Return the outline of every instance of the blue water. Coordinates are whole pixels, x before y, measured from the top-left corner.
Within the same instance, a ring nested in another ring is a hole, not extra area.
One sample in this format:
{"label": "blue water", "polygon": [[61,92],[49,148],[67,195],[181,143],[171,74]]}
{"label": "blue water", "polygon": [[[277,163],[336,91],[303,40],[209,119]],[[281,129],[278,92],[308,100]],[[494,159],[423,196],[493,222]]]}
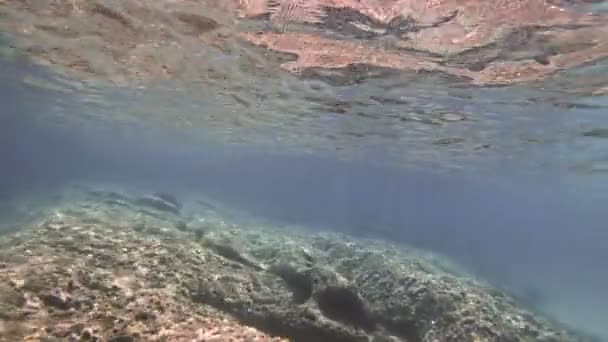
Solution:
{"label": "blue water", "polygon": [[[331,155],[271,151],[251,145],[226,145],[200,135],[195,137],[165,128],[156,130],[144,125],[99,124],[94,120],[77,124],[44,119],[44,112],[61,96],[69,102],[71,95],[50,93],[28,88],[7,78],[0,85],[0,157],[0,200],[7,202],[19,194],[50,191],[75,180],[126,185],[173,192],[181,196],[202,194],[233,207],[267,219],[309,226],[313,229],[339,230],[355,235],[379,237],[433,250],[453,258],[494,283],[511,291],[539,309],[577,328],[601,335],[608,341],[605,319],[608,315],[608,273],[604,270],[608,255],[608,235],[604,195],[606,175],[586,175],[561,169],[554,172],[526,173],[527,161],[495,159],[489,167],[440,173],[386,163],[381,153],[362,155],[350,160],[342,160]],[[546,153],[556,153],[555,147],[548,147]],[[66,116],[82,114],[66,112]]]}

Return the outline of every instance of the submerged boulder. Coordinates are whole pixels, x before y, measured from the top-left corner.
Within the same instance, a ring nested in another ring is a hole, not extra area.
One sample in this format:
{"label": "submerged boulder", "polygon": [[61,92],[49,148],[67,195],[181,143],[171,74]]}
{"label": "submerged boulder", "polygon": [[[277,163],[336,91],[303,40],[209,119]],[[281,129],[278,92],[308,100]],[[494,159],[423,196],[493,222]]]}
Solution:
{"label": "submerged boulder", "polygon": [[[162,236],[137,227],[142,221],[154,226],[169,227],[175,224],[175,217],[143,211],[136,204],[139,198],[127,196],[119,202],[107,201],[102,193],[89,193],[57,205],[62,209],[36,222],[24,231],[0,236],[0,284],[11,284],[0,288],[0,328],[10,320],[18,319],[30,326],[39,327],[42,334],[35,337],[62,339],[95,336],[104,340],[123,338],[154,340],[165,334],[177,342],[203,338],[193,332],[207,329],[223,319],[236,331],[255,331],[260,341],[272,341],[268,335],[281,336],[293,341],[338,342],[383,342],[486,341],[507,342],[536,341],[569,342],[590,340],[521,307],[508,295],[416,250],[372,240],[359,240],[336,234],[315,234],[295,229],[236,223],[228,225],[221,215],[205,211],[206,235],[199,241],[192,238],[192,232],[169,229]],[[30,333],[19,331],[18,341]]]}
{"label": "submerged boulder", "polygon": [[156,194],[153,196],[149,196],[141,197],[136,200],[136,204],[156,210],[171,213],[176,215],[180,215],[181,205],[173,196],[164,194]]}
{"label": "submerged boulder", "polygon": [[338,286],[328,286],[318,291],[315,295],[317,304],[323,315],[333,320],[343,322],[350,325],[361,328],[367,331],[373,331],[376,326],[375,320],[373,316],[369,311],[367,304],[357,291],[351,288]]}
{"label": "submerged boulder", "polygon": [[161,192],[155,192],[153,196],[164,201],[165,202],[172,204],[173,206],[179,210],[181,210],[183,206],[181,202],[179,201],[175,195],[169,193]]}

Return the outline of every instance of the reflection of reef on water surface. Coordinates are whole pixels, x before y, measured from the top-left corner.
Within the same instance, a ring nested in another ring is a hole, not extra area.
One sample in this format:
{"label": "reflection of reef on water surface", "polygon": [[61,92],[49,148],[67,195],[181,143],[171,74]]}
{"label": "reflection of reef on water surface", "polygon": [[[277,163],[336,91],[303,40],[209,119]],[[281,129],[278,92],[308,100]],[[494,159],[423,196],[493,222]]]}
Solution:
{"label": "reflection of reef on water surface", "polygon": [[[55,89],[74,97],[79,106],[69,107],[70,101],[53,97],[51,105],[45,104],[44,119],[60,121],[102,119],[127,125],[172,125],[183,131],[212,135],[226,141],[319,152],[337,153],[346,158],[380,154],[400,165],[429,165],[434,169],[457,169],[483,159],[492,162],[505,156],[529,157],[529,141],[546,141],[550,149],[569,138],[569,129],[576,125],[569,110],[603,110],[606,106],[599,98],[582,100],[579,95],[603,95],[608,87],[608,78],[603,76],[608,52],[607,13],[590,13],[576,2],[443,0],[439,1],[352,1],[348,0],[280,1],[122,1],[118,2],[5,0],[0,7],[0,27],[12,40],[10,54],[22,53],[66,76],[53,82],[28,75],[22,82],[35,88]],[[467,119],[463,120],[443,120],[446,113]],[[531,136],[542,129],[543,136]]]}
{"label": "reflection of reef on water surface", "polygon": [[[33,88],[70,93],[77,105],[52,95],[41,112],[45,120],[71,121],[101,119],[126,125],[167,125],[196,134],[208,134],[226,141],[318,152],[336,153],[345,158],[380,155],[399,165],[426,165],[433,169],[458,169],[481,160],[491,163],[506,156],[529,158],[531,140],[551,150],[571,137],[570,129],[579,129],[570,110],[604,110],[601,96],[582,100],[579,95],[603,95],[608,87],[608,77],[604,77],[608,42],[606,13],[591,14],[574,2],[551,3],[538,0],[512,1],[387,1],[316,0],[312,1],[123,1],[117,2],[4,0],[0,9],[0,27],[12,40],[11,54],[23,53],[69,77],[23,77],[23,83]],[[444,120],[447,116],[462,117],[467,120]],[[556,155],[550,150],[544,156]]]}
{"label": "reflection of reef on water surface", "polygon": [[344,68],[359,64],[402,70],[439,72],[468,79],[477,84],[508,84],[542,79],[556,72],[587,64],[608,56],[608,27],[605,13],[589,13],[589,9],[572,2],[551,2],[539,0],[512,1],[444,0],[438,1],[362,0],[277,0],[222,1],[212,0],[189,2],[161,1],[156,3],[128,1],[109,3],[69,0],[41,2],[5,0],[0,11],[4,17],[2,28],[18,37],[20,47],[39,59],[76,73],[121,82],[139,81],[152,82],[163,79],[179,79],[206,83],[226,72],[213,63],[221,54],[237,63],[232,65],[244,73],[256,74],[276,67],[276,61],[267,61],[268,52],[255,51],[246,41],[270,50],[295,55],[297,59],[280,64],[285,69],[299,73],[309,68]]}
{"label": "reflection of reef on water surface", "polygon": [[297,341],[467,341],[584,341],[555,324],[523,309],[507,295],[467,276],[439,258],[426,256],[413,249],[401,248],[370,240],[356,240],[338,234],[320,233],[312,234],[286,227],[279,229],[257,223],[229,223],[216,211],[196,203],[183,203],[167,192],[143,196],[77,187],[48,203],[17,232],[6,233],[0,237],[0,258],[2,285],[0,289],[0,336],[8,341],[29,338],[73,338],[130,341],[164,338],[175,341],[208,340],[215,337],[271,341],[263,332]]}

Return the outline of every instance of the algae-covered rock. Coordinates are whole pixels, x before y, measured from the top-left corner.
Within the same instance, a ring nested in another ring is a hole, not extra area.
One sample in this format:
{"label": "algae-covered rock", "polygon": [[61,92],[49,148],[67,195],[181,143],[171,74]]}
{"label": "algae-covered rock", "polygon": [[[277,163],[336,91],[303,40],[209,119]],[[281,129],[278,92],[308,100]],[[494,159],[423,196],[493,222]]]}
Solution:
{"label": "algae-covered rock", "polygon": [[[210,318],[225,319],[294,341],[355,342],[514,341],[589,341],[556,324],[520,307],[509,296],[418,250],[372,240],[353,239],[340,234],[312,233],[293,228],[273,228],[267,224],[227,222],[221,214],[205,210],[204,219],[193,213],[188,222],[205,222],[205,236],[198,240],[193,238],[193,232],[179,228],[180,219],[170,210],[143,210],[150,205],[140,201],[141,197],[82,189],[70,193],[52,212],[21,232],[18,238],[2,237],[0,244],[3,255],[24,255],[23,259],[3,258],[0,279],[0,287],[0,321],[19,319],[44,331],[44,338],[83,338],[155,340],[166,334],[176,341],[190,341],[209,332],[182,334],[188,318],[200,323]],[[18,340],[31,333],[21,328]],[[163,234],[156,233],[148,227],[163,229]]]}

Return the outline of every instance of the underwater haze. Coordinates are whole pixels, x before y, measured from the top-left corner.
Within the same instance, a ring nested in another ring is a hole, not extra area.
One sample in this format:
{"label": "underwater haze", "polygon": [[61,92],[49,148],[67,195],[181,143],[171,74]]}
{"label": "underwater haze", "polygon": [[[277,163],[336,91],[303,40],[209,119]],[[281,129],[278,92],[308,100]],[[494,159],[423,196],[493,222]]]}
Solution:
{"label": "underwater haze", "polygon": [[225,206],[272,221],[298,224],[320,230],[336,230],[353,235],[388,239],[431,250],[450,257],[484,278],[512,293],[533,307],[579,329],[608,338],[604,320],[608,315],[608,274],[603,271],[608,256],[605,201],[595,198],[591,191],[603,189],[602,179],[595,180],[574,175],[518,173],[515,165],[504,168],[497,166],[485,171],[440,173],[390,165],[376,155],[367,155],[355,160],[343,160],[326,155],[278,153],[248,146],[226,145],[204,139],[191,139],[175,130],[167,129],[157,131],[143,127],[95,127],[93,122],[80,125],[47,123],[31,114],[44,112],[53,98],[33,88],[27,90],[6,79],[1,86],[2,115],[0,189],[3,203],[9,203],[21,194],[50,193],[74,181],[176,193],[182,198],[202,193]]}
{"label": "underwater haze", "polygon": [[[209,263],[208,270],[235,262],[225,274],[198,280],[187,300],[216,313],[268,333],[298,341],[377,341],[436,342],[460,336],[463,341],[569,341],[569,336],[580,335],[580,341],[608,341],[608,212],[608,19],[604,1],[539,1],[503,2],[455,1],[423,2],[326,1],[164,2],[157,4],[61,1],[40,6],[30,1],[0,1],[0,68],[0,228],[0,243],[18,246],[18,255],[0,255],[0,268],[8,270],[0,281],[0,342],[11,333],[26,335],[25,328],[12,328],[12,323],[32,317],[31,327],[51,317],[71,330],[59,338],[105,333],[82,327],[62,316],[78,298],[72,279],[64,291],[30,295],[44,286],[18,278],[28,264],[39,265],[43,279],[52,272],[41,266],[68,259],[76,265],[94,264],[101,272],[74,276],[78,284],[101,292],[90,279],[118,274],[107,286],[109,293],[129,282],[122,266],[141,242],[147,249],[167,243],[169,256],[188,264],[190,252]],[[414,297],[444,281],[459,293],[480,293],[532,312],[516,316],[501,305],[491,305],[496,321],[485,324],[486,311],[421,299],[419,311],[377,313],[399,301],[397,289],[376,296],[363,289],[367,281],[380,276],[339,268],[358,263],[355,252],[330,271],[318,265],[340,241],[315,254],[302,237],[285,244],[297,248],[298,257],[255,249],[263,242],[253,239],[247,253],[214,242],[213,237],[239,235],[228,228],[229,217],[283,229],[288,240],[288,226],[302,228],[317,248],[329,233],[352,238],[338,254],[355,245],[364,257],[381,255],[382,264],[433,270],[425,261],[406,263],[390,257],[411,249],[428,252],[465,275],[455,280],[438,271],[437,278],[407,280]],[[210,278],[255,284],[245,292],[275,286],[274,272],[280,276],[294,294],[291,302],[277,293],[260,295],[263,311],[271,308],[269,296],[294,307],[305,328],[291,326],[290,316],[271,316],[270,323],[247,315],[256,310],[235,308],[231,290],[214,291]],[[125,299],[150,279],[150,289],[174,289],[149,274],[167,258],[155,256],[133,275],[142,278],[126,292]],[[82,212],[61,207],[58,196],[77,183],[106,190],[71,199]],[[573,333],[552,339],[516,319],[536,321],[535,315]],[[98,266],[109,259],[89,260],[125,235],[134,239],[118,251],[116,266]],[[146,235],[151,222],[175,220],[175,230],[158,238]],[[448,307],[478,320],[451,328],[452,316],[432,315]],[[183,214],[199,202],[215,214]],[[170,313],[133,317],[136,327]],[[38,251],[24,242],[29,231],[40,242]],[[94,238],[128,225],[103,243]],[[189,228],[215,222],[210,234]],[[292,285],[318,272],[313,285]],[[363,286],[353,297],[342,282]],[[77,234],[88,226],[93,227],[80,245]],[[371,240],[391,244],[392,252],[381,250]],[[305,271],[284,266],[302,259]],[[404,324],[400,319],[410,313],[421,320]],[[318,278],[327,280],[329,291],[318,290]],[[133,201],[126,193],[153,194]],[[191,272],[204,272],[205,265],[194,265]],[[83,299],[72,312],[88,306]],[[94,216],[75,220],[83,211]],[[213,222],[218,211],[227,218]],[[333,335],[314,324],[340,332]],[[32,203],[50,210],[37,212]],[[83,259],[67,257],[78,251]],[[206,342],[205,330],[196,338]],[[478,285],[487,281],[495,290]],[[343,318],[354,311],[359,318]]]}

